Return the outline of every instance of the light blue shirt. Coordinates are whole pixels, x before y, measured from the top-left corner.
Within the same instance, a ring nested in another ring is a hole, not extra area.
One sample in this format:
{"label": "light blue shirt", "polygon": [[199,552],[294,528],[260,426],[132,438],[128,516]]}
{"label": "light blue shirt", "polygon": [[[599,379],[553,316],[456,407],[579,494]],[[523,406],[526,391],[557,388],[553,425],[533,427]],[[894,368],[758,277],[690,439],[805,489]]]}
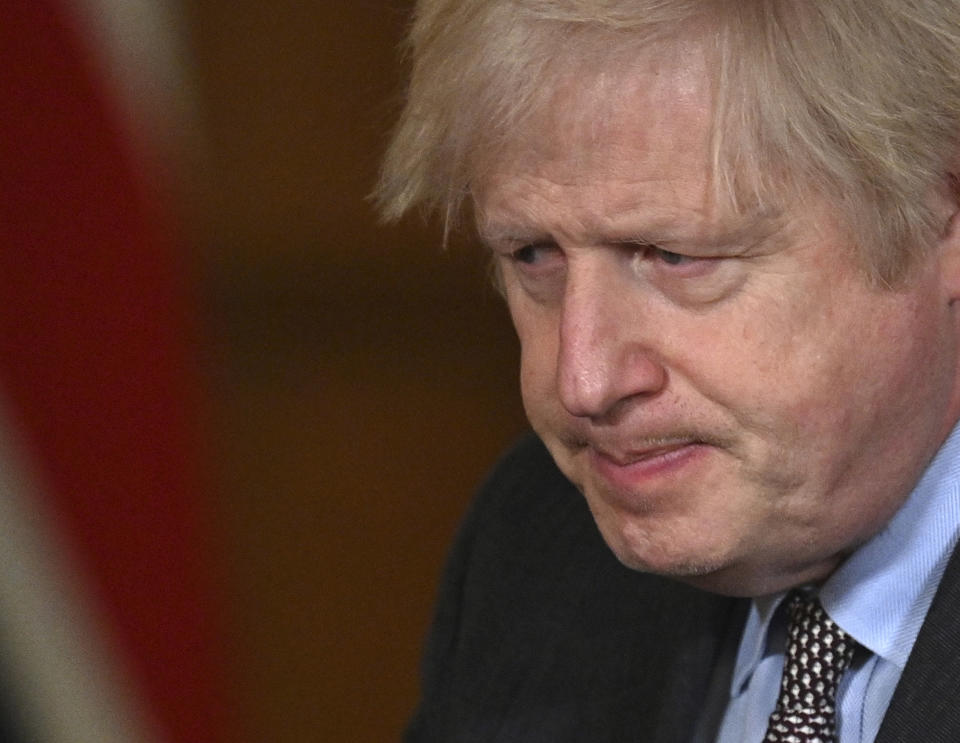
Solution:
{"label": "light blue shirt", "polygon": [[[844,562],[820,589],[821,603],[835,622],[862,645],[838,688],[838,743],[872,743],[874,739],[960,533],[960,425],[956,426],[911,494],[886,527]],[[780,621],[772,621],[783,594],[753,601],[738,649],[730,688],[724,691],[729,700],[719,725],[716,743],[761,743],[778,695],[785,647],[785,629]]]}

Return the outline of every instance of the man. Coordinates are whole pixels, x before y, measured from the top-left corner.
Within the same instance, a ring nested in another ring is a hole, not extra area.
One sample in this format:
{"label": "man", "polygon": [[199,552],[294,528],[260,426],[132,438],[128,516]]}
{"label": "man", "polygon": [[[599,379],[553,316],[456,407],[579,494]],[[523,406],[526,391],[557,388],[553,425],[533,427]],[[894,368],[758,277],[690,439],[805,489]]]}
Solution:
{"label": "man", "polygon": [[524,442],[504,459],[474,504],[451,558],[425,660],[423,702],[408,732],[409,741],[943,741],[960,739],[960,558],[951,561],[960,525],[960,356],[960,3],[953,0],[699,0],[420,0],[410,38],[413,70],[407,105],[386,160],[379,196],[390,217],[418,204],[441,211],[450,225],[467,208],[493,257],[522,347],[521,383],[525,407],[538,439]]}

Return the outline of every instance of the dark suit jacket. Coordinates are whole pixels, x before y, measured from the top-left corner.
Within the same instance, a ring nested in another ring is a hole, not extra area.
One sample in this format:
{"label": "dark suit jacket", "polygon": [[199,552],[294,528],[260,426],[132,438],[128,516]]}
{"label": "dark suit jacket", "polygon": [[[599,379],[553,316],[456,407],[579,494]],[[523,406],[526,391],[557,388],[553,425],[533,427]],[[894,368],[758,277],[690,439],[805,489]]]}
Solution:
{"label": "dark suit jacket", "polygon": [[[604,544],[581,495],[564,479],[539,441],[530,436],[503,459],[481,491],[461,529],[447,567],[424,659],[422,700],[404,740],[415,743],[689,743],[707,702],[707,692],[714,669],[733,667],[727,654],[741,631],[748,602],[701,592],[673,581],[625,569]],[[960,559],[953,557],[880,731],[879,743],[899,741],[960,741]]]}

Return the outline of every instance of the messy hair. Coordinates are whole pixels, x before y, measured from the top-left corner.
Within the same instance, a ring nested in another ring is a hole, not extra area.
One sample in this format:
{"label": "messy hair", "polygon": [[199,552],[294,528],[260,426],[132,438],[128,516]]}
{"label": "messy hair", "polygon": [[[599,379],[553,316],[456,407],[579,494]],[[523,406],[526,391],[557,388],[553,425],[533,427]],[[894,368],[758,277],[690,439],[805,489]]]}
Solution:
{"label": "messy hair", "polygon": [[631,49],[638,52],[657,42],[695,33],[711,56],[713,115],[710,174],[714,189],[733,205],[783,200],[786,195],[816,194],[831,201],[859,246],[865,267],[874,279],[891,285],[904,275],[917,256],[933,245],[940,229],[931,196],[950,176],[957,159],[960,130],[960,0],[535,0],[419,0],[407,44],[413,69],[404,109],[386,155],[376,195],[383,215],[395,219],[414,206],[439,213],[451,226],[481,171],[543,105],[568,62],[600,69]]}

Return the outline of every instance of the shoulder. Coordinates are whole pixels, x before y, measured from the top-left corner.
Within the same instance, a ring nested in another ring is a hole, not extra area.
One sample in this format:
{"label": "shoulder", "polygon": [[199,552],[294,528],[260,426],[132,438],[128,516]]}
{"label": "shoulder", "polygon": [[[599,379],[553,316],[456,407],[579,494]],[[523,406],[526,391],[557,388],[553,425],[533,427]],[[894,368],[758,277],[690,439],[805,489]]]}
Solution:
{"label": "shoulder", "polygon": [[[664,710],[682,708],[679,697],[689,694],[692,665],[709,667],[718,627],[726,617],[727,604],[669,580],[628,570],[618,562],[601,538],[582,496],[559,472],[542,442],[527,436],[504,455],[478,493],[451,552],[424,661],[424,698],[408,740],[425,741],[597,741],[635,740],[638,731],[662,725]],[[653,703],[647,708],[638,707],[635,700],[647,697]]]}
{"label": "shoulder", "polygon": [[550,454],[537,436],[530,434],[520,440],[503,455],[479,490],[464,522],[464,532],[478,533],[486,540],[495,540],[510,544],[526,552],[536,542],[533,552],[538,553],[552,545],[559,545],[572,539],[578,540],[584,537],[583,530],[595,531],[592,518],[581,495],[557,468]]}

